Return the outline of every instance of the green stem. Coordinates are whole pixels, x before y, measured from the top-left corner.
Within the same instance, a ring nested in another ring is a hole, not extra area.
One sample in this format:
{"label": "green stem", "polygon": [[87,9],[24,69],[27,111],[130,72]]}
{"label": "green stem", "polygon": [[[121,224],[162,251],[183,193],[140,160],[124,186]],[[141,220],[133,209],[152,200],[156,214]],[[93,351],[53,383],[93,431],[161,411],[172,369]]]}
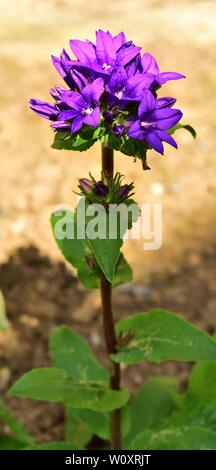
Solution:
{"label": "green stem", "polygon": [[[109,356],[117,351],[117,341],[115,333],[112,306],[112,285],[106,278],[103,273],[101,276],[101,292],[102,306],[103,320],[104,334],[107,352]],[[111,413],[111,443],[112,449],[118,450],[121,449],[121,413],[119,408]],[[105,146],[102,146],[102,170],[107,184],[113,178],[113,150]],[[113,390],[120,390],[120,365],[113,362],[110,358],[110,388]]]}

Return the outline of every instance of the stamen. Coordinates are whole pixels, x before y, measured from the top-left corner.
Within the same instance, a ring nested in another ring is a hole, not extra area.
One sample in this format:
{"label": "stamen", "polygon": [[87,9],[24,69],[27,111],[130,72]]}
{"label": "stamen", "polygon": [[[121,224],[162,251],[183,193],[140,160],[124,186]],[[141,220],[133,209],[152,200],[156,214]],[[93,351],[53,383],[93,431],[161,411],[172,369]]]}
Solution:
{"label": "stamen", "polygon": [[105,63],[104,62],[102,68],[105,70],[109,70],[111,67],[112,66]]}
{"label": "stamen", "polygon": [[85,108],[87,109],[83,108],[82,110],[82,114],[85,115],[89,115],[93,112],[93,108]]}

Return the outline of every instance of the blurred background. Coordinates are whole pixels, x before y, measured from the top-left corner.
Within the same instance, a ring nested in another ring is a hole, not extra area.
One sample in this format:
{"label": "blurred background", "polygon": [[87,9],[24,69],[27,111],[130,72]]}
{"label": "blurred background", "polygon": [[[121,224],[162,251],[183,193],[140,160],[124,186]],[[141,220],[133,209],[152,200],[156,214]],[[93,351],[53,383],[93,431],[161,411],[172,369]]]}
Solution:
{"label": "blurred background", "polygon": [[[5,396],[7,389],[25,370],[49,364],[47,337],[50,330],[57,324],[66,323],[86,336],[103,361],[103,343],[101,337],[99,293],[84,290],[69,267],[65,265],[52,237],[48,218],[56,205],[62,203],[73,204],[78,177],[87,177],[90,170],[96,178],[100,176],[100,149],[97,145],[82,153],[54,150],[50,148],[53,138],[48,122],[33,114],[27,106],[31,97],[49,100],[49,89],[62,81],[51,63],[50,54],[59,55],[63,47],[70,53],[68,41],[73,38],[94,40],[94,31],[100,27],[115,34],[123,30],[127,37],[157,58],[162,71],[175,71],[185,74],[188,79],[166,84],[163,88],[164,95],[177,97],[177,103],[184,113],[183,122],[191,124],[197,131],[196,141],[183,129],[174,134],[179,146],[179,151],[167,146],[164,158],[152,151],[148,161],[152,171],[143,172],[139,162],[134,163],[132,158],[116,153],[115,158],[116,169],[125,174],[127,182],[134,181],[138,203],[163,203],[164,237],[162,249],[154,252],[143,251],[143,240],[127,241],[124,253],[134,269],[134,284],[117,288],[114,293],[115,313],[119,316],[158,306],[175,311],[210,333],[216,328],[216,221],[215,208],[216,186],[215,136],[216,120],[215,75],[216,1],[183,0],[177,3],[170,0],[123,0],[104,2],[92,0],[0,0],[0,50],[1,104],[0,125],[1,155],[0,180],[0,288],[4,292],[11,328],[0,336],[0,395]],[[6,398],[10,407],[34,433],[44,440],[62,437],[62,412],[59,406],[42,404],[22,399]],[[137,365],[132,371],[124,370],[124,381],[133,391],[149,374],[162,374],[179,375],[184,386],[189,368],[184,364],[167,363],[162,366]]]}

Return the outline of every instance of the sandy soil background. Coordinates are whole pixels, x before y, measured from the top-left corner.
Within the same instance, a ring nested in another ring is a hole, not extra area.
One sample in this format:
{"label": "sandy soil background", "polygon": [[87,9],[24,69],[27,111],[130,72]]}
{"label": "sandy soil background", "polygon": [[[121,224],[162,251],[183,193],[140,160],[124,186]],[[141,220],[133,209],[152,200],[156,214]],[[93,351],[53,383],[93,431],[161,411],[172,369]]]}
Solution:
{"label": "sandy soil background", "polygon": [[[6,297],[8,314],[12,326],[9,332],[0,335],[0,392],[4,396],[9,385],[27,369],[48,364],[47,339],[50,329],[64,321],[84,334],[104,360],[100,331],[99,296],[97,292],[85,292],[62,261],[50,231],[49,216],[58,203],[75,203],[75,196],[72,191],[76,186],[78,177],[86,177],[90,171],[98,178],[100,174],[100,147],[96,146],[83,153],[60,152],[50,148],[53,137],[48,122],[39,118],[28,109],[28,101],[32,96],[48,100],[50,88],[61,81],[50,60],[51,53],[58,55],[64,46],[69,52],[69,38],[94,39],[94,31],[100,27],[115,33],[124,30],[127,36],[157,57],[162,70],[174,70],[185,74],[188,79],[167,84],[163,89],[164,94],[177,97],[179,106],[184,112],[184,122],[195,126],[198,136],[196,142],[184,130],[176,133],[179,151],[167,147],[165,158],[152,152],[149,158],[151,171],[142,172],[139,162],[117,153],[115,159],[116,169],[125,173],[127,181],[135,180],[138,203],[162,203],[164,215],[164,239],[162,248],[155,252],[143,252],[143,240],[127,241],[125,248],[126,257],[133,264],[135,284],[116,290],[114,295],[116,316],[158,305],[174,310],[211,332],[216,326],[215,242],[216,230],[215,203],[216,190],[215,129],[216,120],[215,75],[215,23],[216,1],[126,0],[110,1],[105,4],[97,0],[43,0],[0,0],[0,41],[1,97],[0,131],[1,149],[0,191],[0,285]],[[59,406],[50,406],[46,414],[47,406],[26,400],[7,399],[9,405],[40,439],[60,438],[62,430],[62,415]],[[180,374],[183,383],[187,379],[186,365],[166,364],[161,368],[144,365],[131,371],[124,370],[124,381],[134,390],[149,373]]]}

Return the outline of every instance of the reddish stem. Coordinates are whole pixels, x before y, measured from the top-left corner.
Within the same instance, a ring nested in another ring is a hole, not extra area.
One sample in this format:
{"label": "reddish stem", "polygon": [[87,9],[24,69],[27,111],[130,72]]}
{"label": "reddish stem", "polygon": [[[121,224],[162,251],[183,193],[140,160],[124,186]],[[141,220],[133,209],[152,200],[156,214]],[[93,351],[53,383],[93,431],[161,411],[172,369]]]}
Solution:
{"label": "reddish stem", "polygon": [[[108,281],[102,272],[101,279],[101,292],[102,306],[103,320],[104,334],[107,352],[109,356],[117,351],[117,343],[114,326],[114,322],[112,308],[112,284]],[[119,408],[111,413],[111,443],[112,449],[118,450],[121,449],[121,413]],[[105,146],[102,146],[102,169],[107,185],[113,176],[113,150]],[[110,388],[113,390],[120,390],[120,365],[114,362],[110,358]]]}

